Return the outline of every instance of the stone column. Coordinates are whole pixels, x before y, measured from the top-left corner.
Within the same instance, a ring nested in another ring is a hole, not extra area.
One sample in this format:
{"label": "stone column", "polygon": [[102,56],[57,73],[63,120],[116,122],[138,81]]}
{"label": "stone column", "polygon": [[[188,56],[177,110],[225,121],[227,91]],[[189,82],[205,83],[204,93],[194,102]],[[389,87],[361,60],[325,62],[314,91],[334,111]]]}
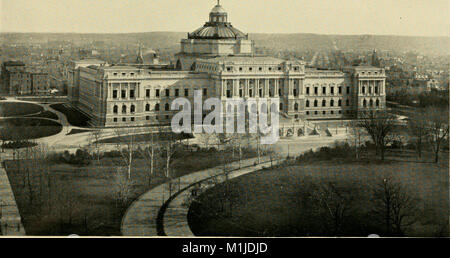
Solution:
{"label": "stone column", "polygon": [[266,79],[264,81],[264,97],[268,98],[269,96],[270,98],[269,89],[269,81],[270,80]]}

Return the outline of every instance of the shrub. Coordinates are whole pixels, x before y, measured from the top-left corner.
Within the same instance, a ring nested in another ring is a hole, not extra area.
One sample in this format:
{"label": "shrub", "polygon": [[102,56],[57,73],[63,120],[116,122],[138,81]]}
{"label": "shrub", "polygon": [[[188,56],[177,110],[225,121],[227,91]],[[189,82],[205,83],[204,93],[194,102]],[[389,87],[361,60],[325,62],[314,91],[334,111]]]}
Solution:
{"label": "shrub", "polygon": [[17,141],[14,141],[2,144],[2,146],[1,147],[5,149],[16,149],[30,147],[34,147],[38,145],[37,143],[25,140],[21,140]]}

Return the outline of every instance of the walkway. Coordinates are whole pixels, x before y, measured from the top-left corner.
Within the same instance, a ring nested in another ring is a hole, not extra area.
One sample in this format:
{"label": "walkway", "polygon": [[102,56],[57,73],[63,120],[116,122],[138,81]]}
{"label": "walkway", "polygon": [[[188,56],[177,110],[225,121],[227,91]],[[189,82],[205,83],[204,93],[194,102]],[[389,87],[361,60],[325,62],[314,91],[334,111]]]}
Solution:
{"label": "walkway", "polygon": [[[170,199],[169,190],[169,183],[166,183],[154,188],[141,196],[131,205],[125,214],[122,222],[121,231],[124,236],[153,236],[164,235],[163,232],[158,232],[158,227],[157,223],[158,219],[158,214],[162,206]],[[177,190],[173,190],[174,193],[179,189],[184,191],[194,184],[218,175],[222,173],[222,166],[221,166],[187,175],[173,181],[176,185]],[[175,231],[172,229],[178,227],[183,229],[182,232],[186,232],[189,227],[183,218],[172,220],[173,217],[164,216],[168,221],[173,220],[170,224],[174,225],[180,222],[180,226],[169,227],[171,228],[170,232]],[[253,166],[257,158],[241,161],[241,167],[252,166],[250,170],[247,173],[255,171],[262,168],[263,164],[257,166]],[[239,169],[239,162],[235,162],[228,165],[228,169]],[[234,176],[241,175],[244,170],[237,170],[232,172]],[[177,208],[173,205],[168,207],[171,212]],[[175,197],[178,193],[175,193],[171,196]]]}
{"label": "walkway", "polygon": [[21,222],[21,218],[9,180],[5,169],[4,169],[2,165],[0,167],[0,217],[1,231],[2,235],[9,236],[24,236],[25,232],[24,228]]}
{"label": "walkway", "polygon": [[[184,203],[189,193],[188,189],[197,183],[218,175],[222,174],[222,166],[187,175],[173,181],[176,185],[175,193],[169,197],[169,188],[168,183],[163,184],[154,188],[140,196],[129,208],[125,214],[122,222],[121,229],[122,235],[127,236],[193,236],[187,221],[187,216],[188,208]],[[305,139],[301,142],[285,140],[280,140],[277,144],[277,151],[281,156],[293,155],[297,155],[311,149],[316,149],[333,144],[337,140],[346,140],[345,136],[339,138],[335,137],[311,139]],[[237,161],[227,166],[231,169],[235,169],[229,176],[233,178],[259,170],[266,166],[270,166],[266,157],[263,161],[267,162],[253,167],[256,158],[242,161],[241,170]]]}

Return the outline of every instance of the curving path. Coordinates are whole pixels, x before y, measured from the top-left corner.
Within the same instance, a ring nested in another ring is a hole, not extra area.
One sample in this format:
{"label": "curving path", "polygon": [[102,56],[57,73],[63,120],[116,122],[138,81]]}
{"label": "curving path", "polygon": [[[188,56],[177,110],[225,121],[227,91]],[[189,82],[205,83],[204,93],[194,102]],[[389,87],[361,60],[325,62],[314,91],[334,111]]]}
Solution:
{"label": "curving path", "polygon": [[[222,175],[222,166],[190,174],[174,180],[172,182],[176,183],[180,182],[180,185],[172,196],[169,196],[169,190],[168,183],[163,184],[152,189],[140,196],[127,210],[123,218],[121,228],[122,235],[127,236],[194,236],[189,227],[187,220],[188,207],[184,204],[187,197],[190,193],[189,189],[199,183],[216,176]],[[285,140],[281,140],[278,144],[279,154],[285,156],[289,153],[292,155],[297,155],[311,149],[316,149],[333,144],[337,140],[345,140],[346,137],[337,138],[329,138],[305,139],[300,142],[294,142]],[[228,167],[235,170],[228,175],[233,178],[260,170],[265,166],[270,166],[267,162],[267,158],[260,160],[265,163],[254,166],[256,158],[247,160],[242,161],[240,170],[238,162],[230,163]]]}

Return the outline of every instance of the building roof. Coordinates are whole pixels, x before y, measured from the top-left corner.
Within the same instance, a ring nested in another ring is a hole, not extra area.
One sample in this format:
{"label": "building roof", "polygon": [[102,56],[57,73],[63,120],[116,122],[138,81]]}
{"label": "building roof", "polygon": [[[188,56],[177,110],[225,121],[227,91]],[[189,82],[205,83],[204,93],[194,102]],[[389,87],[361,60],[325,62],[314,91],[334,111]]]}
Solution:
{"label": "building roof", "polygon": [[214,7],[213,8],[210,13],[226,13],[226,10],[219,4],[218,4]]}
{"label": "building roof", "polygon": [[235,28],[229,23],[220,24],[206,23],[204,26],[196,30],[188,35],[188,39],[244,39],[248,38],[246,34],[239,30]]}
{"label": "building roof", "polygon": [[285,60],[273,57],[265,56],[220,56],[222,57],[218,57],[207,59],[199,59],[199,61],[201,61],[213,63],[223,63],[244,64],[280,64],[284,62]]}

